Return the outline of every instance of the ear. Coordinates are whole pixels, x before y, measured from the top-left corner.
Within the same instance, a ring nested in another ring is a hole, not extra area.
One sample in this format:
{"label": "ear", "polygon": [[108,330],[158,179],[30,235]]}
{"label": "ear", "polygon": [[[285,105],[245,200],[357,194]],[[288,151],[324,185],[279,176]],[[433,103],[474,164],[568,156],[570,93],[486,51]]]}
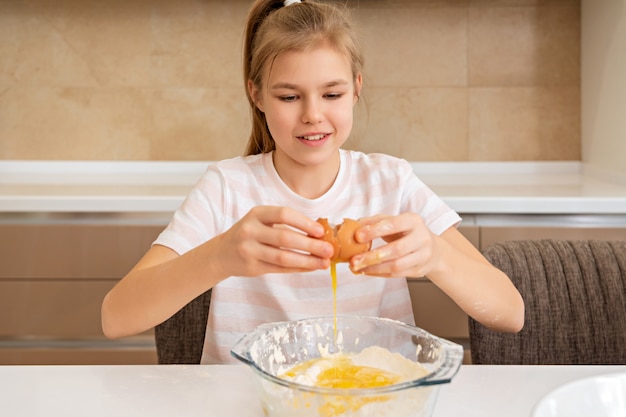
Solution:
{"label": "ear", "polygon": [[260,98],[260,91],[255,85],[252,80],[248,80],[247,86],[249,94],[253,102],[256,106],[261,112],[264,112],[263,107],[262,101]]}
{"label": "ear", "polygon": [[353,101],[355,105],[356,103],[360,97],[362,88],[362,82],[363,82],[361,73],[358,73],[355,78],[354,87],[354,99]]}

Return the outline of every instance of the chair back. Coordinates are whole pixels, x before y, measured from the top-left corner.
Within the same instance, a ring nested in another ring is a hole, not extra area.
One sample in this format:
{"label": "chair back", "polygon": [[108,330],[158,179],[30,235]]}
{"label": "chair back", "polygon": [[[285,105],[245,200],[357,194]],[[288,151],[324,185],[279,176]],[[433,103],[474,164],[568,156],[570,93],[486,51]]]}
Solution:
{"label": "chair back", "polygon": [[211,295],[210,289],[190,302],[170,318],[155,327],[155,338],[158,360],[158,364],[199,364],[201,359],[209,311]]}
{"label": "chair back", "polygon": [[472,364],[626,364],[626,241],[566,240],[543,239],[502,242],[488,247],[483,253],[492,264],[507,274],[520,292],[525,302],[525,326],[518,334],[499,333],[490,330],[470,318],[469,323],[470,343]]}

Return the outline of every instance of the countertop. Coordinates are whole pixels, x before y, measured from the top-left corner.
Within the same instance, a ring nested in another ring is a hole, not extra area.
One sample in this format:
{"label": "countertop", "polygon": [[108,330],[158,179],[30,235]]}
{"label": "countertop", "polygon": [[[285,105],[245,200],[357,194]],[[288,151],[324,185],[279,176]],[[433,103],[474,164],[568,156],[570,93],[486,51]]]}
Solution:
{"label": "countertop", "polygon": [[[87,161],[0,161],[0,213],[160,213],[169,215],[179,206],[192,186],[211,162]],[[597,214],[626,215],[626,182],[623,178],[594,175],[580,162],[502,162],[412,163],[415,173],[457,212],[473,214]]]}
{"label": "countertop", "polygon": [[[221,416],[260,417],[264,415],[257,392],[252,371],[244,365],[163,365],[142,366],[127,365],[119,366],[0,366],[0,402],[4,414],[13,416],[48,417],[118,416],[151,417],[180,415],[189,416]],[[468,365],[462,367],[450,383],[441,386],[433,417],[529,417],[538,401],[552,390],[569,382],[599,375],[621,374],[626,372],[626,366],[548,366]]]}

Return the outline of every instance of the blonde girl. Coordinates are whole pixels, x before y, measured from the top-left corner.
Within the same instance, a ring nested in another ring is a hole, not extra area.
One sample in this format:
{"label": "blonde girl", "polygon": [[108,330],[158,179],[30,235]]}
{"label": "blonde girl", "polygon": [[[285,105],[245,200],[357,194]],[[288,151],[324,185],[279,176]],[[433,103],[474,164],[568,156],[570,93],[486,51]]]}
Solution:
{"label": "blonde girl", "polygon": [[139,333],[161,323],[203,292],[213,289],[201,363],[231,362],[230,350],[240,337],[261,323],[332,314],[332,294],[329,270],[333,247],[320,239],[324,230],[314,219],[325,217],[338,224],[346,217],[360,219],[362,226],[355,235],[359,241],[373,243],[371,251],[353,257],[348,264],[338,264],[337,314],[387,317],[413,324],[413,317],[406,277],[427,277],[453,299],[466,313],[494,330],[516,332],[523,326],[524,307],[520,296],[506,275],[491,265],[456,229],[461,219],[415,176],[408,161],[381,154],[368,154],[340,149],[351,133],[354,109],[362,90],[363,57],[347,11],[330,1],[258,0],[251,7],[246,28],[244,52],[244,79],[252,113],[252,129],[245,156],[211,164],[164,230],[138,264],[106,295],[102,307],[103,332],[113,338]]}

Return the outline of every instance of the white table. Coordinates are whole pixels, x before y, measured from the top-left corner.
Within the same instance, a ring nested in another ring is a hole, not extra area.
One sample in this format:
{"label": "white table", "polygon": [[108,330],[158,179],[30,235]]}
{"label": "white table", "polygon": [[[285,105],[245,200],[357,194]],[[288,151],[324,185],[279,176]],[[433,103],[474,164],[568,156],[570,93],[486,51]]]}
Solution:
{"label": "white table", "polygon": [[[259,417],[263,416],[256,394],[252,371],[243,365],[181,366],[150,365],[144,366],[0,366],[0,414],[4,416],[102,417],[216,416]],[[593,375],[626,372],[626,366],[490,366],[469,365],[462,366],[452,383],[442,386],[433,417],[528,417],[535,403],[552,389],[566,382]]]}

